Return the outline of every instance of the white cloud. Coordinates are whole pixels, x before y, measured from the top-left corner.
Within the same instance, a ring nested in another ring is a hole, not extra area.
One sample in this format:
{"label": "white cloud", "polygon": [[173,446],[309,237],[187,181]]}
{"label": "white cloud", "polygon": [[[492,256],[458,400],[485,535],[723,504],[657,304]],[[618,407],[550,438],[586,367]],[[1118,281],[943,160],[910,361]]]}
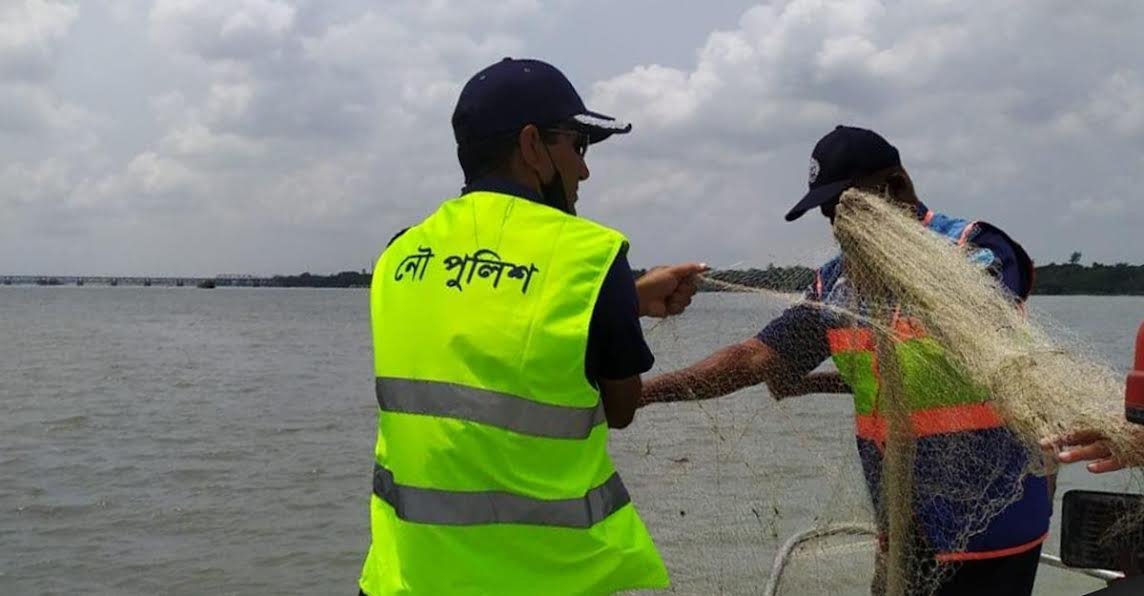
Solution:
{"label": "white cloud", "polygon": [[140,210],[182,210],[188,207],[187,203],[196,193],[208,190],[202,178],[189,167],[177,159],[148,151],[134,156],[118,170],[106,171],[102,176],[84,177],[76,181],[68,196],[68,205],[77,209],[125,218],[137,217]]}
{"label": "white cloud", "polygon": [[150,98],[150,108],[153,116],[159,123],[167,125],[178,124],[188,115],[187,99],[182,92],[171,90]]}
{"label": "white cloud", "polygon": [[539,0],[503,0],[499,2],[488,2],[484,0],[394,0],[387,3],[386,10],[415,30],[440,31],[475,31],[504,30],[516,24],[533,22],[538,14],[545,8]]}
{"label": "white cloud", "polygon": [[212,122],[225,122],[238,120],[246,114],[252,103],[255,93],[254,85],[249,82],[219,82],[211,86],[206,105],[206,119]]}
{"label": "white cloud", "polygon": [[150,13],[151,35],[156,42],[190,52],[208,60],[242,60],[278,50],[288,41],[295,21],[295,8],[288,3],[275,0],[230,0],[226,2],[217,2],[194,0],[157,0]]}
{"label": "white cloud", "polygon": [[53,69],[59,40],[65,36],[78,13],[78,6],[70,3],[41,0],[10,0],[0,4],[0,79],[40,81],[46,78]]}
{"label": "white cloud", "polygon": [[23,0],[0,3],[0,134],[26,139],[37,134],[49,134],[90,123],[89,115],[84,109],[61,98],[50,86],[50,77],[54,74],[62,43],[78,14],[78,7],[74,4],[39,0]]}
{"label": "white cloud", "polygon": [[147,152],[137,156],[128,163],[125,173],[125,179],[128,189],[136,191],[146,195],[165,195],[184,190],[194,184],[194,177],[188,168],[176,160],[164,157],[151,152]]}
{"label": "white cloud", "polygon": [[[236,135],[224,133],[216,133],[201,124],[195,123],[182,128],[173,129],[159,142],[162,149],[178,156],[208,160],[216,167],[223,168],[229,165],[237,167],[248,164],[247,159],[260,155],[265,147],[261,144]],[[236,163],[235,160],[243,160]]]}
{"label": "white cloud", "polygon": [[[476,69],[504,55],[515,54],[521,50],[520,42],[495,30],[474,35],[447,29],[419,30],[393,12],[371,10],[348,21],[336,23],[320,34],[303,40],[306,57],[316,66],[336,70],[347,76],[356,76],[370,82],[375,92],[384,96],[384,103],[391,105],[396,99],[404,110],[418,111],[437,110],[450,107],[465,78]],[[428,3],[421,18],[428,21],[440,9],[437,3]]]}
{"label": "white cloud", "polygon": [[23,134],[70,129],[89,122],[90,115],[80,107],[63,101],[41,86],[23,83],[0,84],[0,134]]}
{"label": "white cloud", "polygon": [[[720,263],[809,262],[831,247],[827,228],[812,215],[792,226],[781,217],[805,190],[807,157],[815,141],[839,122],[874,127],[899,147],[924,199],[941,210],[995,221],[1039,254],[1057,254],[1060,240],[1100,261],[1131,260],[1144,252],[1139,195],[1144,140],[1144,7],[1132,0],[1092,4],[1065,0],[971,5],[950,0],[783,0],[744,7],[737,17],[690,29],[712,6],[664,0],[608,8],[602,0],[511,0],[491,3],[480,0],[235,0],[115,0],[85,4],[32,0],[0,3],[0,198],[17,231],[0,240],[0,272],[32,265],[50,272],[61,257],[41,249],[33,260],[3,257],[54,233],[91,232],[85,249],[123,267],[173,262],[187,239],[227,231],[232,252],[213,269],[291,272],[295,267],[321,271],[367,262],[393,232],[416,221],[461,185],[448,120],[460,86],[474,71],[507,55],[545,58],[568,73],[592,108],[634,122],[634,131],[590,150],[591,179],[582,186],[580,211],[629,233],[637,267],[686,257]],[[177,212],[181,236],[147,233]],[[616,14],[641,14],[652,6],[656,17],[618,25]]]}
{"label": "white cloud", "polygon": [[58,200],[66,196],[70,191],[70,176],[69,167],[62,159],[50,158],[36,163],[14,163],[6,165],[0,172],[0,205],[4,206],[5,211],[12,212],[30,204]]}
{"label": "white cloud", "polygon": [[153,0],[102,0],[107,6],[109,15],[119,26],[129,22],[138,15],[147,13]]}
{"label": "white cloud", "polygon": [[1093,93],[1090,101],[1083,114],[1097,127],[1110,129],[1118,134],[1126,136],[1138,136],[1144,132],[1144,83],[1138,71],[1122,69],[1110,74]]}
{"label": "white cloud", "polygon": [[[1133,31],[1144,23],[1144,8],[1122,4],[1123,11],[1077,11],[1052,2],[984,6],[935,1],[902,5],[869,0],[796,0],[752,8],[742,16],[737,29],[711,33],[689,69],[642,65],[593,85],[590,104],[636,123],[632,139],[616,142],[617,176],[603,198],[619,206],[646,195],[650,181],[671,172],[692,182],[664,186],[661,200],[708,208],[723,203],[722,228],[734,228],[747,212],[764,213],[751,241],[715,249],[737,251],[745,257],[773,250],[774,241],[794,260],[811,247],[780,219],[805,189],[805,162],[815,141],[838,123],[876,128],[897,145],[925,200],[952,213],[993,219],[1035,250],[1049,248],[1053,242],[1033,213],[1111,214],[1133,204],[1111,199],[1073,199],[1091,193],[1094,185],[1118,195],[1138,194],[1139,174],[1128,181],[1116,176],[1123,155],[1139,155],[1144,146],[1144,87],[1141,83],[1144,47]],[[638,233],[636,245],[663,246],[664,239],[650,232]],[[667,239],[671,254],[683,257],[697,246],[680,246]],[[1090,53],[1106,57],[1101,63],[1085,60]],[[636,227],[634,215],[622,222]]]}

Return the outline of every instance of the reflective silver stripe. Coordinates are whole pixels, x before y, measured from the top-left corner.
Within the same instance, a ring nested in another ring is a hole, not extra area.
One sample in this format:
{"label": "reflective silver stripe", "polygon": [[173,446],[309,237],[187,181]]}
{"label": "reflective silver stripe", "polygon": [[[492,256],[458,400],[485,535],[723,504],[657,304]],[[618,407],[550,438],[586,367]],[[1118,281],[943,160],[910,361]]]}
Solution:
{"label": "reflective silver stripe", "polygon": [[391,505],[399,518],[409,522],[444,525],[522,524],[579,528],[589,528],[603,520],[630,502],[630,497],[618,474],[614,473],[605,483],[587,492],[583,497],[563,500],[550,500],[536,499],[501,491],[473,492],[459,492],[411,487],[395,483],[392,472],[375,463],[373,486],[374,494]]}
{"label": "reflective silver stripe", "polygon": [[606,420],[601,402],[590,408],[582,408],[544,404],[508,394],[448,383],[379,377],[376,381],[376,395],[379,408],[384,411],[447,417],[487,424],[523,434],[560,439],[586,439],[594,428]]}

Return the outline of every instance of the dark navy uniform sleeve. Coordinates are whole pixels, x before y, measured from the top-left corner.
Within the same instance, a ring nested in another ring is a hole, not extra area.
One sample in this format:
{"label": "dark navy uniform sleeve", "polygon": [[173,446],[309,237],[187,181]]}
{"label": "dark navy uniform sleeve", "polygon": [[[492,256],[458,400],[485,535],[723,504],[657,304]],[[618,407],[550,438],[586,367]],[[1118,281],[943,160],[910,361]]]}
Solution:
{"label": "dark navy uniform sleeve", "polygon": [[589,380],[595,385],[599,379],[618,380],[641,374],[650,370],[654,363],[654,358],[644,338],[639,318],[639,304],[632,272],[625,254],[620,254],[615,260],[607,273],[595,305],[589,328],[585,372]]}
{"label": "dark navy uniform sleeve", "polygon": [[831,328],[832,322],[826,311],[806,301],[789,307],[779,316],[768,323],[757,335],[757,339],[771,348],[781,357],[791,373],[800,376],[807,375],[831,356],[826,332]]}
{"label": "dark navy uniform sleeve", "polygon": [[1033,282],[1033,265],[1031,259],[1022,247],[1001,230],[987,223],[979,222],[977,231],[972,240],[973,247],[984,249],[992,253],[992,263],[988,264],[989,271],[994,274],[1013,295],[1021,300],[1026,300],[1032,290]]}

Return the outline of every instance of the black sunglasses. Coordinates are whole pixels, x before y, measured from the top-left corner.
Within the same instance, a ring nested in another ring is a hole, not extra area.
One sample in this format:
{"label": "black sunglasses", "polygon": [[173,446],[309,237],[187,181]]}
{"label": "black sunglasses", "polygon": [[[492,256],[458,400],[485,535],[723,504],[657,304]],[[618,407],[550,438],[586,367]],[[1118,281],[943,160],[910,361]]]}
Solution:
{"label": "black sunglasses", "polygon": [[558,128],[545,129],[547,133],[555,134],[574,135],[573,148],[580,157],[585,157],[590,141],[589,135],[581,131]]}

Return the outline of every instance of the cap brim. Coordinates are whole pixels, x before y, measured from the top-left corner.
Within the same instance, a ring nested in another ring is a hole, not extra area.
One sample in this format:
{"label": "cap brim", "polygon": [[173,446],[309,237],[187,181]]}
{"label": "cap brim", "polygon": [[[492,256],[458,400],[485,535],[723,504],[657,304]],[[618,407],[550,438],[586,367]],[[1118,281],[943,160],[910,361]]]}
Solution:
{"label": "cap brim", "polygon": [[841,194],[852,185],[852,180],[844,179],[811,190],[786,214],[785,220],[789,222],[798,219],[806,212],[817,207],[837,201]]}
{"label": "cap brim", "polygon": [[590,111],[586,111],[580,114],[573,115],[572,119],[589,135],[589,142],[594,144],[604,140],[615,134],[625,134],[630,132],[632,128],[630,123],[619,121],[610,116]]}

